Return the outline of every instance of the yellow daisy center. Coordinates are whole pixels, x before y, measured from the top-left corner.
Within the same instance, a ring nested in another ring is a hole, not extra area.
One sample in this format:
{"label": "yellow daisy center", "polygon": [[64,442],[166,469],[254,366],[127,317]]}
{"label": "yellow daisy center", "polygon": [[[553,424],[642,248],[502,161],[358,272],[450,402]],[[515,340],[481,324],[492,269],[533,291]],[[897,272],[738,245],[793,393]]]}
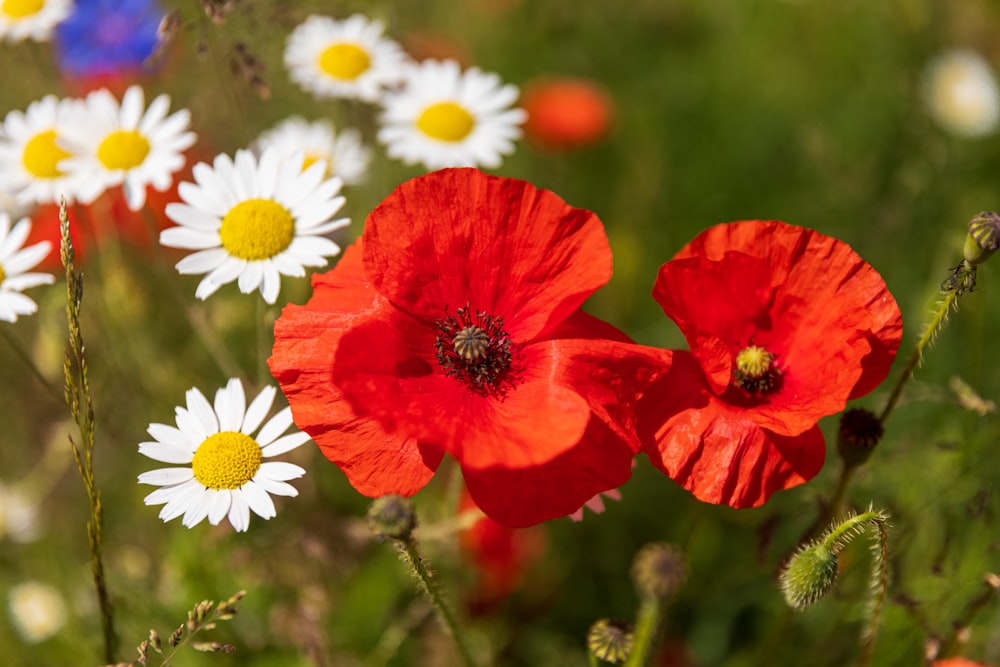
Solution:
{"label": "yellow daisy center", "polygon": [[231,256],[250,261],[267,259],[277,255],[286,249],[291,243],[294,237],[295,226],[293,217],[285,207],[270,199],[248,199],[234,206],[224,217],[221,224],[220,235],[222,245]]}
{"label": "yellow daisy center", "polygon": [[768,393],[776,390],[781,378],[781,372],[774,363],[776,356],[762,347],[754,345],[749,345],[737,354],[734,372],[734,384],[751,393]]}
{"label": "yellow daisy center", "polygon": [[22,164],[30,174],[38,178],[51,179],[62,177],[65,173],[58,168],[58,163],[65,158],[70,157],[70,153],[57,146],[57,135],[55,130],[50,129],[37,134],[29,140],[25,146],[22,156]]}
{"label": "yellow daisy center", "polygon": [[466,138],[475,126],[475,120],[471,113],[457,103],[451,102],[441,102],[429,106],[421,113],[416,122],[417,128],[426,135],[436,140],[451,142],[458,142]]}
{"label": "yellow daisy center", "polygon": [[334,78],[349,81],[355,79],[370,68],[370,56],[364,48],[352,43],[338,43],[330,46],[323,51],[319,58],[319,66],[325,73]]}
{"label": "yellow daisy center", "polygon": [[2,285],[6,278],[6,274],[2,265],[1,263],[0,266],[0,285]]}
{"label": "yellow daisy center", "polygon": [[10,18],[19,19],[34,15],[40,11],[44,5],[44,0],[3,0],[0,10],[5,15]]}
{"label": "yellow daisy center", "polygon": [[210,489],[237,489],[252,479],[261,466],[263,456],[259,444],[249,436],[239,432],[227,431],[214,434],[203,441],[194,454],[192,462],[192,471],[198,482]]}
{"label": "yellow daisy center", "polygon": [[97,152],[97,157],[104,167],[110,170],[126,170],[139,166],[144,161],[150,150],[149,141],[139,132],[132,130],[119,130],[111,133],[101,142]]}

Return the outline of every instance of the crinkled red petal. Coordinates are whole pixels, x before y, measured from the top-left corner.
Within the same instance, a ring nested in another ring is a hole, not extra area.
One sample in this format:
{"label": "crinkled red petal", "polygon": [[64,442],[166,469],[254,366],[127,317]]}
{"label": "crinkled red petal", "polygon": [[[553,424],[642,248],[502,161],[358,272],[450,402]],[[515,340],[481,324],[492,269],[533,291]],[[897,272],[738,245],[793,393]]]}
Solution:
{"label": "crinkled red petal", "polygon": [[331,380],[334,359],[345,331],[382,313],[391,306],[369,285],[362,274],[361,249],[355,245],[347,249],[335,268],[328,273],[313,276],[314,294],[306,305],[288,305],[275,324],[275,345],[268,365],[290,403],[296,425],[311,436],[327,458],[337,464],[360,493],[372,497],[388,494],[411,495],[424,486],[439,465],[444,451],[408,436],[388,433],[375,421],[357,415]]}
{"label": "crinkled red petal", "polygon": [[619,487],[630,478],[633,451],[625,444],[598,419],[592,419],[586,433],[577,446],[551,461],[530,468],[515,470],[504,467],[477,469],[463,467],[463,472],[470,495],[487,516],[504,525],[511,527],[523,527],[569,515],[598,493]]}
{"label": "crinkled red petal", "polygon": [[675,350],[671,370],[651,387],[639,404],[640,432],[643,437],[643,449],[654,465],[702,501],[742,508],[761,505],[775,492],[802,484],[816,475],[824,464],[826,449],[821,431],[815,426],[796,436],[781,436],[760,427],[747,413],[720,400],[706,386],[697,362],[690,353]]}
{"label": "crinkled red petal", "polygon": [[845,243],[812,230],[777,221],[750,220],[714,226],[701,234],[679,252],[676,258],[701,256],[718,261],[727,251],[736,250],[761,258],[769,258],[774,268],[772,284],[779,288],[789,283],[795,285],[795,292],[803,298],[832,308],[847,302],[853,307],[865,310],[871,320],[863,334],[868,340],[870,351],[862,362],[862,372],[850,395],[851,399],[866,395],[885,379],[898,350],[902,334],[902,317],[899,307],[880,275]]}
{"label": "crinkled red petal", "polygon": [[592,413],[588,404],[574,389],[555,383],[548,375],[552,365],[550,345],[540,344],[515,345],[509,379],[500,383],[501,394],[474,392],[465,380],[447,376],[434,356],[435,330],[396,310],[345,333],[334,366],[333,378],[358,412],[376,419],[389,431],[440,444],[465,467],[480,468],[499,466],[519,470],[549,461],[578,445]]}
{"label": "crinkled red petal", "polygon": [[504,319],[505,327],[515,341],[530,340],[573,313],[591,293],[611,279],[612,255],[602,224],[592,212],[570,207],[559,196],[520,180],[490,176],[473,168],[440,170],[400,184],[368,217],[365,226],[365,271],[378,291],[399,308],[416,318],[430,323],[443,316],[445,308],[470,307]]}
{"label": "crinkled red petal", "polygon": [[[719,262],[700,257],[673,260],[662,266],[653,294],[685,334],[713,392],[735,406],[752,409],[754,421],[763,428],[785,435],[796,435],[812,428],[820,418],[842,410],[862,371],[862,360],[871,350],[863,333],[871,323],[866,310],[839,298],[818,303],[796,291],[797,282],[780,287],[772,286],[770,263],[764,260],[731,250]],[[738,352],[750,344],[760,345],[776,356],[776,365],[782,372],[780,388],[755,398],[732,385],[732,364]]]}

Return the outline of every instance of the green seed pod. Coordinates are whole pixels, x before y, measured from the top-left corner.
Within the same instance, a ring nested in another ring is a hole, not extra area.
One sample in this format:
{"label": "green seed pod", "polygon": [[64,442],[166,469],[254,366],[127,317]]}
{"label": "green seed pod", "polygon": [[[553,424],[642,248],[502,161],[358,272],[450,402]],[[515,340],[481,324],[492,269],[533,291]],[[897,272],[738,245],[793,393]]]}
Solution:
{"label": "green seed pod", "polygon": [[367,520],[369,527],[378,538],[405,541],[409,540],[416,525],[416,516],[410,501],[398,495],[386,495],[375,500],[371,505],[367,513]]}

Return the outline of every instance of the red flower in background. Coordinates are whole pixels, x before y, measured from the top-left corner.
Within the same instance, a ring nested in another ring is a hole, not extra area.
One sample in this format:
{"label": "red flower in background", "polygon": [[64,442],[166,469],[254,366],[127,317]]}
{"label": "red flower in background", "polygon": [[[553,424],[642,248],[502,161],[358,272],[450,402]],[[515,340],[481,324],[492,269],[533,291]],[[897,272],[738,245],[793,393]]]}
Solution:
{"label": "red flower in background", "polygon": [[488,516],[505,525],[520,527],[570,514],[599,492],[618,487],[629,478],[631,461],[640,444],[634,429],[634,399],[669,364],[670,352],[632,345],[623,333],[579,310],[583,301],[611,277],[611,253],[601,222],[589,211],[571,208],[557,196],[522,181],[488,176],[474,169],[446,169],[405,182],[368,216],[362,237],[331,272],[313,278],[313,296],[305,306],[288,305],[275,325],[275,348],[269,366],[289,400],[296,420],[363,495],[412,494],[427,483],[446,452],[460,462],[471,497]]}
{"label": "red flower in background", "polygon": [[970,660],[963,657],[953,657],[951,658],[947,658],[935,660],[932,664],[932,667],[989,667],[988,665]]}
{"label": "red flower in background", "polygon": [[[467,602],[472,613],[489,613],[505,600],[523,584],[530,565],[543,555],[546,548],[547,538],[544,528],[537,526],[525,528],[509,528],[483,515],[470,527],[460,532],[459,541],[463,555],[473,565],[475,573],[475,588]],[[460,510],[467,510],[476,507],[466,490],[460,500]]]}
{"label": "red flower in background", "polygon": [[848,400],[868,393],[885,378],[898,348],[902,330],[901,312],[881,277],[846,244],[817,232],[775,221],[748,221],[716,226],[704,232],[661,268],[652,294],[685,335],[692,352],[676,352],[670,372],[652,387],[639,405],[645,451],[656,466],[704,501],[746,508],[764,503],[774,491],[798,485],[813,477],[822,467],[826,449],[817,420],[843,410]]}
{"label": "red flower in background", "polygon": [[558,150],[586,147],[598,143],[606,136],[612,123],[613,103],[607,92],[595,82],[585,79],[563,78],[549,78],[530,83],[526,86],[522,96],[521,105],[529,115],[524,127],[528,140],[544,148]]}

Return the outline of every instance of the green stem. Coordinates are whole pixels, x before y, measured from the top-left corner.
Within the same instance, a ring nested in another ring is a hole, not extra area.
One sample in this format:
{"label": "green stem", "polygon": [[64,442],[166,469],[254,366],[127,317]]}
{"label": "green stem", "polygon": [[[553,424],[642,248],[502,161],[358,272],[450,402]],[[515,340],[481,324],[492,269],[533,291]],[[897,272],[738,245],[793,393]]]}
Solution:
{"label": "green stem", "polygon": [[951,276],[942,287],[943,296],[936,310],[918,342],[905,367],[879,419],[883,426],[897,404],[904,387],[921,361],[924,353],[947,320],[947,316],[951,308],[955,307],[959,298],[970,290],[975,281],[976,267],[963,260]]}
{"label": "green stem", "polygon": [[651,598],[645,598],[639,607],[633,646],[625,667],[644,667],[647,663],[657,634],[661,605],[659,600]]}
{"label": "green stem", "polygon": [[447,629],[454,639],[464,663],[468,667],[476,667],[464,636],[454,616],[442,595],[437,582],[432,575],[419,551],[416,541],[411,537],[406,540],[394,540],[401,558],[411,569],[420,583],[423,590],[437,611]]}

